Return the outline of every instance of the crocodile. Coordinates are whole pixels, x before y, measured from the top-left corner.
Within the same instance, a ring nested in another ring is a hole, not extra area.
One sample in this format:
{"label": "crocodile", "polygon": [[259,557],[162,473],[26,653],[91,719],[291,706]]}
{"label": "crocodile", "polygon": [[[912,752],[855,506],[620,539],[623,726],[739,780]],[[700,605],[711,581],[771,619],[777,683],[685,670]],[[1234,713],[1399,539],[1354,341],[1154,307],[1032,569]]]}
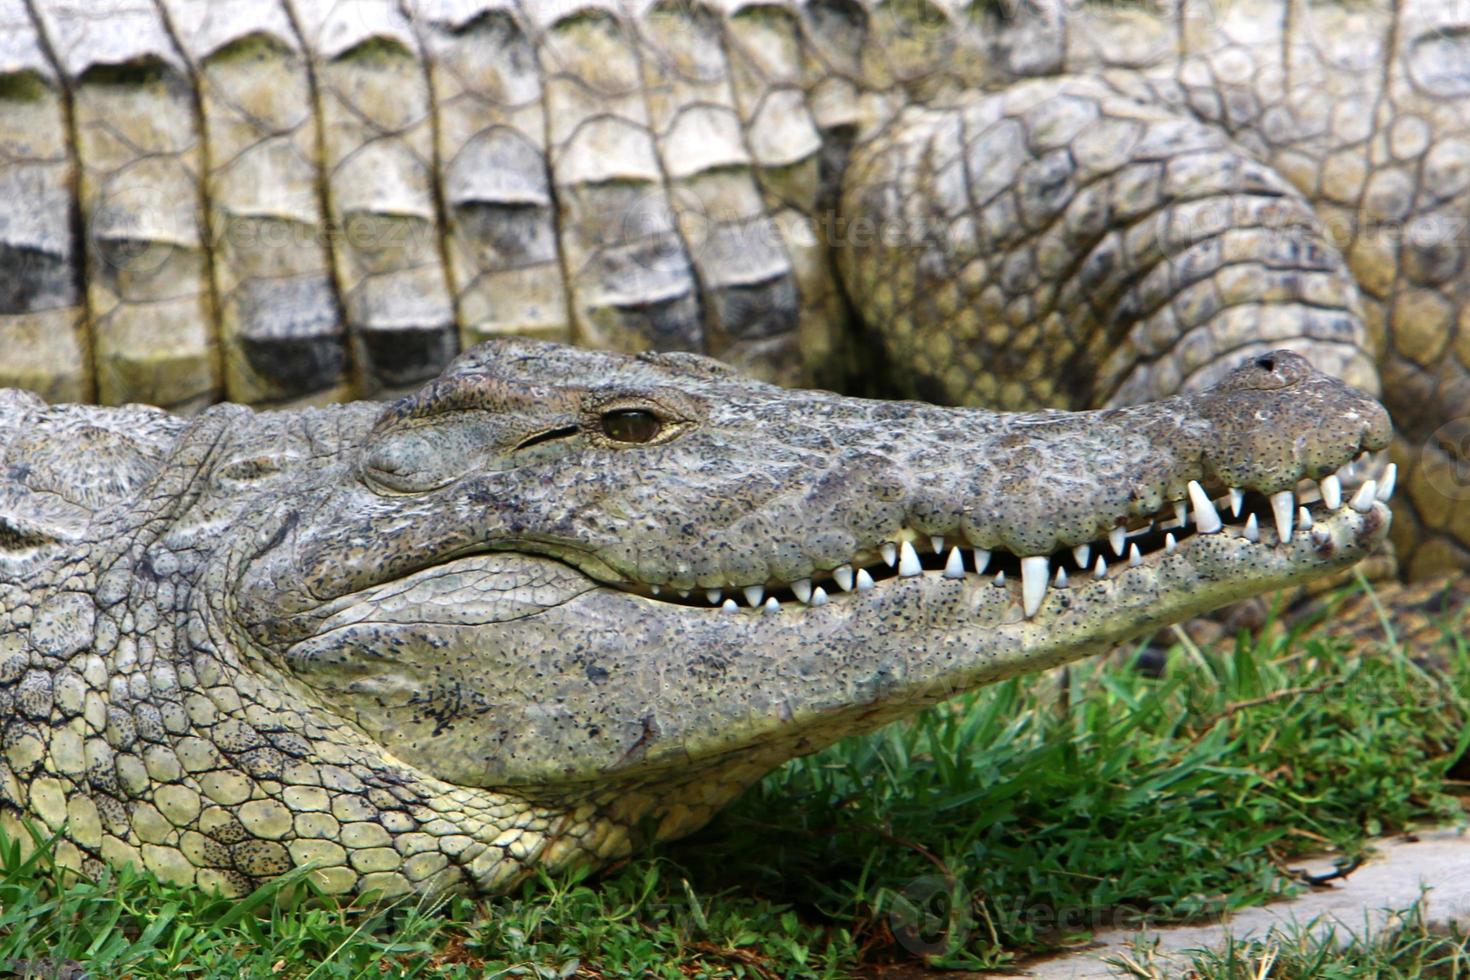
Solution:
{"label": "crocodile", "polygon": [[87,874],[130,863],[170,880],[235,894],[299,866],[327,893],[497,892],[541,868],[612,861],[644,841],[688,834],[772,767],[965,690],[1082,656],[1186,616],[1352,565],[1387,539],[1392,486],[1346,482],[1353,466],[1390,443],[1390,418],[1378,402],[1284,350],[1251,357],[1210,388],[1136,406],[1077,412],[1010,413],[858,398],[771,385],[689,352],[622,354],[512,337],[471,347],[421,389],[395,400],[269,411],[223,403],[189,417],[146,406],[49,405],[30,391],[0,390],[0,830],[26,841],[23,821],[57,837],[56,859]]}
{"label": "crocodile", "polygon": [[1393,541],[1403,572],[1417,580],[1470,566],[1470,329],[1470,17],[1463,4],[1408,0],[190,0],[0,0],[0,384],[33,389],[52,401],[145,402],[188,411],[224,399],[278,408],[404,394],[437,375],[458,352],[486,339],[515,335],[619,351],[685,350],[717,357],[771,382],[1005,410],[1104,408],[1207,388],[1244,356],[1289,346],[1322,370],[1386,400],[1399,434],[1390,454],[1400,473]]}

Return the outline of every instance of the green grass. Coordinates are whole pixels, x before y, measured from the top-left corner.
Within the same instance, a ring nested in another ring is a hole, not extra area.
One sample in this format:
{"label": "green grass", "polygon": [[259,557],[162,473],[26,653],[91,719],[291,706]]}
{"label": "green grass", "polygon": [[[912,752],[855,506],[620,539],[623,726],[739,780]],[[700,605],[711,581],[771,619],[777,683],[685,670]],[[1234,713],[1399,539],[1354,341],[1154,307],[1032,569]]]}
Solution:
{"label": "green grass", "polygon": [[[377,910],[325,901],[288,904],[280,896],[306,887],[290,878],[241,901],[217,899],[125,871],[99,883],[63,881],[41,851],[26,859],[14,842],[0,844],[0,972],[51,976],[69,964],[84,964],[95,977],[622,976],[844,976],[863,966],[894,960],[981,968],[1073,944],[1099,928],[1209,915],[1276,897],[1295,888],[1284,867],[1305,852],[1357,855],[1367,838],[1418,824],[1459,819],[1460,807],[1447,774],[1466,748],[1470,659],[1462,642],[1447,643],[1448,670],[1427,674],[1402,658],[1371,651],[1360,656],[1308,636],[1170,652],[1163,679],[1152,679],[1124,664],[1100,662],[993,686],[868,737],[852,739],[775,772],[698,835],[597,875],[573,874],[531,882],[517,895],[485,903],[462,899]],[[1269,951],[1281,964],[1317,955],[1305,938],[1201,961],[1202,977],[1246,977]],[[1454,941],[1406,930],[1398,943],[1426,961],[1448,957]],[[1361,973],[1279,972],[1271,976],[1367,976]]]}
{"label": "green grass", "polygon": [[[1230,943],[1223,949],[1199,953],[1190,962],[1192,980],[1358,980],[1416,980],[1420,978],[1462,978],[1470,974],[1470,937],[1459,929],[1432,928],[1425,917],[1425,904],[1423,900],[1412,907],[1392,912],[1396,925],[1367,942],[1358,941],[1355,934],[1324,926],[1320,931],[1307,926],[1272,931],[1264,940]],[[1161,980],[1178,975],[1178,964],[1148,948],[1137,948],[1130,954],[1109,960],[1123,975],[1145,980]]]}

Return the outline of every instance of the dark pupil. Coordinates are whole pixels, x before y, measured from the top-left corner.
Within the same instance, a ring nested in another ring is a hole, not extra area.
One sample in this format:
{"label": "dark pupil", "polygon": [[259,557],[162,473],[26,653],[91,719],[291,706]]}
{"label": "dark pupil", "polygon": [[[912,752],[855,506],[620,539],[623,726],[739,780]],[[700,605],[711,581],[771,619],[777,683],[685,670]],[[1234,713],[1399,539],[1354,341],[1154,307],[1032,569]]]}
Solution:
{"label": "dark pupil", "polygon": [[652,441],[659,433],[661,426],[659,418],[652,413],[645,410],[619,410],[602,414],[602,431],[610,438],[617,441],[631,443],[646,443]]}

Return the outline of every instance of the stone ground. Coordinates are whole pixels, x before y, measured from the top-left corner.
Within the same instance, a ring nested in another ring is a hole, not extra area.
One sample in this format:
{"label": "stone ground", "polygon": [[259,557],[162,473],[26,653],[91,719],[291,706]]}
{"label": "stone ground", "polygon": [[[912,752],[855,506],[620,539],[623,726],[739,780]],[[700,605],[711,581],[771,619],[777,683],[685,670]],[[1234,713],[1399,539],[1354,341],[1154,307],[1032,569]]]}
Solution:
{"label": "stone ground", "polygon": [[[1412,906],[1424,894],[1427,903],[1426,916],[1431,925],[1454,923],[1470,928],[1470,833],[1461,830],[1441,829],[1377,843],[1375,853],[1350,875],[1269,906],[1248,909],[1218,923],[1140,930],[1099,931],[1090,947],[1048,959],[1027,963],[1003,974],[945,973],[947,980],[991,980],[1021,977],[1037,980],[1112,980],[1129,974],[1109,967],[1105,961],[1132,953],[1135,940],[1158,944],[1154,965],[1173,976],[1186,970],[1193,950],[1222,947],[1230,936],[1240,940],[1265,938],[1273,928],[1311,927],[1318,930],[1333,928],[1342,940],[1373,935],[1395,924],[1394,913]],[[941,976],[922,968],[883,971],[883,980],[915,980]],[[1309,861],[1293,864],[1317,876],[1332,871],[1330,863]]]}
{"label": "stone ground", "polygon": [[[1311,927],[1322,931],[1332,928],[1342,938],[1370,936],[1395,924],[1395,913],[1411,906],[1424,894],[1427,902],[1427,920],[1432,924],[1449,923],[1470,924],[1470,837],[1461,831],[1446,829],[1421,833],[1414,838],[1382,841],[1371,858],[1350,875],[1281,902],[1242,911],[1225,922],[1210,925],[1169,927],[1143,933],[1114,931],[1096,934],[1097,947],[1036,964],[1018,975],[1039,980],[1098,980],[1126,975],[1105,966],[1104,959],[1130,952],[1136,937],[1158,942],[1157,966],[1185,969],[1191,958],[1186,951],[1222,947],[1228,935],[1241,940],[1265,938],[1273,928]],[[1332,870],[1307,861],[1309,873],[1318,874]]]}

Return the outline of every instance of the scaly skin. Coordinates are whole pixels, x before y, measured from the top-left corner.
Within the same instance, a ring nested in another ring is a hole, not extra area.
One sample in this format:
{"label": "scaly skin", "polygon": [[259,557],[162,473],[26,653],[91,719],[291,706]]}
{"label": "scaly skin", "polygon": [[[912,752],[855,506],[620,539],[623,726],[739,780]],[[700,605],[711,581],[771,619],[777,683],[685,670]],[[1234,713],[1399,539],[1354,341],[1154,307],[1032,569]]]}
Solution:
{"label": "scaly skin", "polygon": [[1470,565],[1470,499],[1464,419],[1470,416],[1470,274],[1464,231],[1470,204],[1470,50],[1464,5],[1428,0],[1168,0],[1155,4],[985,0],[719,0],[711,3],[565,0],[0,0],[0,180],[9,213],[0,240],[0,380],[60,400],[198,406],[221,398],[277,406],[403,392],[436,374],[459,347],[509,333],[619,350],[684,349],[718,356],[766,379],[1009,409],[1118,406],[1208,385],[1244,355],[1289,345],[1322,369],[1384,398],[1400,431],[1398,553],[1413,578]]}
{"label": "scaly skin", "polygon": [[[1377,403],[1284,350],[1250,360],[1209,391],[1103,412],[1014,415],[847,398],[753,382],[706,358],[683,354],[625,356],[522,340],[485,344],[461,355],[441,378],[397,402],[266,413],[219,405],[189,419],[146,408],[50,407],[24,391],[0,392],[0,828],[17,838],[21,816],[60,833],[59,860],[92,873],[104,862],[140,864],[165,878],[236,892],[309,862],[328,892],[507,888],[536,867],[605,861],[628,852],[644,827],[661,839],[689,832],[773,765],[969,688],[1094,652],[1167,622],[1350,565],[1383,543],[1391,515],[1370,489],[1332,509],[1319,505],[1282,545],[1263,497],[1323,478],[1390,440],[1389,416]],[[1187,526],[1135,534],[1125,561],[1108,549],[1107,534],[1172,514],[1193,493],[1242,489],[1255,525],[1211,527],[1212,507],[1200,499]],[[1076,545],[1115,558],[1110,572],[1077,567]],[[1072,582],[1045,588],[1053,569],[1071,569]],[[898,544],[896,571],[881,556]]]}

